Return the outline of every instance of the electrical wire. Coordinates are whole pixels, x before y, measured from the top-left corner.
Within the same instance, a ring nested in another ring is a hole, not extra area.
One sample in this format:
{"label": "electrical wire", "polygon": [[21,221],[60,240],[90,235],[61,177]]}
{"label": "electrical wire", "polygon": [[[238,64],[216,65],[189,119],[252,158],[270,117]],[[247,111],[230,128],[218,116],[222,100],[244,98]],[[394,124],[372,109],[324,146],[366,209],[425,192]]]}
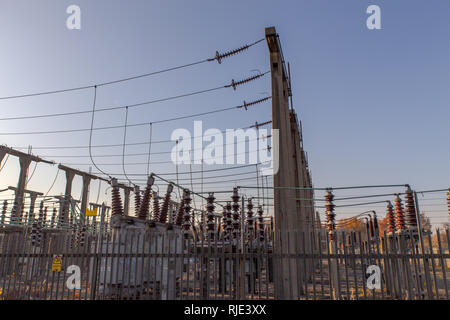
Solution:
{"label": "electrical wire", "polygon": [[34,175],[35,172],[39,162],[36,162],[33,170],[30,176],[26,182],[26,186],[28,184]]}
{"label": "electrical wire", "polygon": [[150,159],[151,155],[152,137],[152,127],[153,127],[152,123],[150,123],[149,134],[149,147],[148,151],[147,168],[147,176],[149,175],[150,169]]}
{"label": "electrical wire", "polygon": [[50,187],[47,191],[44,196],[45,199],[53,187],[57,179],[58,175],[60,171],[59,167],[56,173],[55,177]]}
{"label": "electrical wire", "polygon": [[[0,133],[0,135],[27,135],[50,134],[71,133],[78,132],[82,132],[96,130],[108,130],[121,128],[125,127],[122,125],[118,125],[114,126],[110,126],[93,128],[70,129],[58,130],[45,131],[25,132],[6,132]],[[240,108],[242,106],[236,106],[232,107],[225,108],[184,116],[166,119],[151,122],[154,124],[157,124],[174,121],[195,117],[207,115],[222,112]],[[147,121],[143,123],[138,123],[127,126],[132,127],[145,126],[149,124]],[[117,107],[114,109],[122,109],[125,107]],[[22,147],[16,149],[24,149]],[[95,111],[98,112],[99,110]]]}
{"label": "electrical wire", "polygon": [[125,147],[126,139],[127,128],[128,118],[128,107],[126,107],[124,131],[123,141],[122,158],[122,165],[123,173],[126,178],[130,184],[130,185],[134,185],[133,183],[128,177],[126,173],[125,166],[125,151],[126,145]]}
{"label": "electrical wire", "polygon": [[223,54],[216,53],[216,57],[212,58],[205,59],[190,63],[168,68],[163,69],[156,71],[129,77],[100,83],[93,85],[89,85],[69,88],[56,90],[38,92],[34,93],[0,97],[0,100],[14,99],[45,95],[61,93],[73,91],[77,91],[92,88],[100,87],[119,83],[142,78],[151,76],[180,69],[197,65],[207,62],[216,60],[221,64],[221,60],[225,58],[243,51],[263,41],[264,38],[249,44],[245,45],[242,47],[228,52]]}
{"label": "electrical wire", "polygon": [[89,156],[90,158],[92,163],[98,171],[102,172],[102,173],[110,178],[112,178],[111,177],[98,167],[94,161],[92,155],[92,151],[91,149],[93,128],[95,112],[96,104],[97,90],[97,86],[95,86],[94,89],[94,95],[92,112],[91,125],[91,127],[89,139]]}
{"label": "electrical wire", "polygon": [[[214,172],[218,171],[231,170],[248,167],[252,167],[255,165],[253,164],[248,164],[250,165],[234,166],[236,167],[226,168],[210,169],[206,170],[196,171],[192,171],[192,173],[209,172]],[[159,176],[176,175],[178,173],[158,173]],[[136,174],[132,174],[128,173],[129,176],[146,176],[146,174],[138,173]],[[115,173],[110,175],[114,176],[120,176],[123,174],[117,173]],[[258,163],[260,164],[266,164],[270,162],[270,160],[263,162]],[[188,172],[178,172],[179,175],[180,174],[189,174],[189,170]],[[95,174],[102,174],[100,173],[92,173]]]}

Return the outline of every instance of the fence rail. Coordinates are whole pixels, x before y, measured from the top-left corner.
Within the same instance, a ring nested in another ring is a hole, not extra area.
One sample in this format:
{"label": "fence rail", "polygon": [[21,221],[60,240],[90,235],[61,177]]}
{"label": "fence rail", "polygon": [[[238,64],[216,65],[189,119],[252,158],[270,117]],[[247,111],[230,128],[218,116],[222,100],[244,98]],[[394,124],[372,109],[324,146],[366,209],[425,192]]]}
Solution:
{"label": "fence rail", "polygon": [[[449,232],[423,235],[424,247],[420,245],[417,235],[412,231],[372,238],[360,232],[336,232],[331,242],[323,229],[308,233],[292,233],[288,235],[298,239],[296,248],[285,252],[278,252],[271,241],[264,239],[238,239],[227,241],[211,238],[196,239],[188,238],[176,226],[169,230],[165,228],[130,229],[116,230],[101,234],[81,234],[77,232],[41,232],[38,239],[23,229],[4,229],[0,231],[0,299],[40,300],[169,299],[191,300],[200,299],[307,299],[448,299],[449,277]],[[276,286],[289,285],[288,296],[276,296]],[[289,270],[276,271],[282,261],[288,261]],[[283,282],[279,277],[296,280]]]}

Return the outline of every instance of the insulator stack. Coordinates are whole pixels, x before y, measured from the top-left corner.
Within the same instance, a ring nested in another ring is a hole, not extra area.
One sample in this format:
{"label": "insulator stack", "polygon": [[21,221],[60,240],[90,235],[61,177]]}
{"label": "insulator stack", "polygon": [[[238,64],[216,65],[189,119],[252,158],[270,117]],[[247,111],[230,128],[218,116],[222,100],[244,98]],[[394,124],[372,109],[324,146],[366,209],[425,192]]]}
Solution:
{"label": "insulator stack", "polygon": [[210,239],[213,239],[215,230],[214,211],[215,207],[214,202],[215,200],[214,193],[209,193],[207,200],[206,208],[207,212],[207,225],[208,235]]}
{"label": "insulator stack", "polygon": [[79,233],[79,242],[78,242],[80,247],[84,247],[84,246],[86,242],[87,230],[86,225],[82,225],[80,229],[79,227],[80,232]]}
{"label": "insulator stack", "polygon": [[159,222],[164,223],[168,222],[167,221],[168,212],[170,203],[171,195],[171,194],[173,190],[173,186],[172,184],[168,184],[166,193],[159,218]]}
{"label": "insulator stack", "polygon": [[135,215],[138,215],[140,211],[141,199],[140,188],[139,186],[135,186],[134,190],[135,194]]}
{"label": "insulator stack", "polygon": [[254,206],[253,207],[252,199],[250,198],[248,199],[247,208],[247,223],[248,239],[250,239],[250,240],[254,238],[254,231],[253,210],[252,210]]}
{"label": "insulator stack", "polygon": [[374,227],[373,220],[371,217],[369,220],[369,233],[371,238],[374,238],[375,233],[374,232]]}
{"label": "insulator stack", "polygon": [[262,243],[264,240],[264,224],[263,211],[263,207],[261,206],[259,206],[257,211],[258,215],[258,223],[259,239]]}
{"label": "insulator stack", "polygon": [[69,227],[70,229],[74,229],[73,216],[74,215],[70,214],[69,219]]}
{"label": "insulator stack", "polygon": [[40,205],[38,219],[39,226],[42,226],[43,222],[44,214],[44,202],[42,201],[41,200]]}
{"label": "insulator stack", "polygon": [[387,211],[386,215],[387,221],[387,228],[389,233],[395,233],[396,229],[395,219],[393,207],[390,201],[387,206]]}
{"label": "insulator stack", "polygon": [[35,219],[33,219],[31,230],[31,242],[32,246],[39,246],[40,242],[39,229],[38,225],[38,221]]}
{"label": "insulator stack", "polygon": [[239,53],[248,49],[251,45],[248,45],[248,44],[241,47],[224,53],[219,53],[217,50],[214,58],[207,59],[209,60],[207,61],[212,61],[217,60],[218,63],[221,64],[222,60],[223,59]]}
{"label": "insulator stack", "polygon": [[3,226],[5,224],[7,208],[8,206],[8,201],[6,200],[4,200],[2,210],[0,221]]}
{"label": "insulator stack", "polygon": [[190,212],[191,208],[190,204],[192,200],[190,196],[190,191],[186,188],[183,192],[183,197],[184,207],[183,205],[184,211],[183,220],[183,224],[182,224],[185,236],[187,239],[191,225],[190,219],[191,217]]}
{"label": "insulator stack", "polygon": [[227,202],[224,208],[223,213],[223,217],[222,221],[224,223],[222,224],[224,236],[224,240],[229,240],[232,230],[232,226],[231,207],[231,202]]}
{"label": "insulator stack", "polygon": [[394,202],[395,204],[395,211],[396,223],[396,227],[397,231],[401,231],[400,232],[406,229],[405,224],[403,209],[403,205],[399,195],[396,195]]}
{"label": "insulator stack", "polygon": [[374,211],[373,217],[373,221],[375,236],[378,237],[379,235],[379,226],[377,216],[375,212]]}
{"label": "insulator stack", "polygon": [[121,197],[117,179],[112,177],[111,181],[112,189],[112,216],[122,216],[123,214],[123,210]]}
{"label": "insulator stack", "polygon": [[44,227],[46,226],[47,216],[48,211],[48,207],[46,207],[44,208],[43,217],[42,226]]}
{"label": "insulator stack", "polygon": [[449,187],[447,194],[447,200],[448,212],[450,216],[450,189]]}
{"label": "insulator stack", "polygon": [[239,81],[235,81],[233,78],[231,82],[229,85],[224,86],[225,88],[232,87],[235,91],[237,87],[244,84],[255,80],[264,76],[265,74],[266,73],[262,73]]}
{"label": "insulator stack", "polygon": [[228,239],[231,239],[232,232],[233,228],[232,221],[232,207],[231,202],[227,202],[225,207],[226,209],[226,213],[227,219],[226,224],[227,222],[226,230]]}
{"label": "insulator stack", "polygon": [[240,226],[239,204],[239,200],[240,198],[238,194],[238,190],[237,188],[233,188],[233,192],[232,199],[233,203],[232,205],[233,213],[232,218],[233,216],[233,224],[232,222],[233,228],[233,239],[238,239]]}
{"label": "insulator stack", "polygon": [[179,204],[178,211],[175,219],[175,223],[177,226],[181,226],[183,222],[184,212],[184,199],[182,199]]}
{"label": "insulator stack", "polygon": [[55,225],[56,218],[57,214],[57,210],[54,206],[51,218],[51,227],[52,229]]}
{"label": "insulator stack", "polygon": [[408,187],[405,193],[405,221],[408,228],[415,229],[417,228],[417,222],[415,206],[413,195],[413,194],[410,188]]}
{"label": "insulator stack", "polygon": [[143,198],[140,205],[138,217],[143,220],[147,218],[149,211],[150,200],[151,194],[151,186],[152,188],[154,182],[154,178],[152,174],[148,177],[147,184],[146,189],[145,189]]}
{"label": "insulator stack", "polygon": [[153,192],[153,197],[152,195],[153,201],[153,215],[152,219],[155,221],[159,221],[160,215],[160,211],[159,196],[157,192]]}
{"label": "insulator stack", "polygon": [[327,191],[326,195],[325,196],[326,204],[325,202],[326,214],[326,224],[329,235],[329,240],[334,240],[334,233],[336,229],[335,219],[335,215],[334,210],[335,206],[333,203],[334,196],[331,191]]}
{"label": "insulator stack", "polygon": [[264,97],[266,98],[259,99],[251,102],[247,102],[244,100],[242,105],[241,105],[236,108],[245,108],[245,110],[248,110],[248,107],[264,102],[270,99],[270,97]]}

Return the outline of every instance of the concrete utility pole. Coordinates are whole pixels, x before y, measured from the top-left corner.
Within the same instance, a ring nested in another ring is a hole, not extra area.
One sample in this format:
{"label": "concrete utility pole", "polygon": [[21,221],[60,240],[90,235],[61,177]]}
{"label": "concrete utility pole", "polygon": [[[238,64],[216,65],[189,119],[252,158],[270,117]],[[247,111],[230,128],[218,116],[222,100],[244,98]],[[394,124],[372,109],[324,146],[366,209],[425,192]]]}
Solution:
{"label": "concrete utility pole", "polygon": [[[274,140],[273,151],[279,154],[272,154],[276,162],[276,156],[280,155],[278,172],[274,172],[274,253],[279,254],[294,254],[299,253],[296,248],[303,248],[302,231],[307,233],[314,213],[313,208],[309,210],[304,210],[302,204],[294,199],[301,197],[312,197],[312,192],[300,192],[299,187],[311,187],[310,175],[307,166],[306,156],[302,147],[301,131],[294,111],[289,109],[289,100],[292,95],[289,76],[286,67],[278,35],[274,27],[264,29],[270,54],[272,101],[272,126],[275,138],[277,129],[279,141]],[[303,272],[303,264],[292,258],[280,258],[274,264],[274,283],[276,299],[298,299],[303,292],[299,285]],[[306,245],[307,250],[311,249]]]}
{"label": "concrete utility pole", "polygon": [[72,196],[71,197],[73,179],[75,175],[81,176],[83,180],[82,189],[82,196],[80,208],[80,216],[83,222],[84,221],[87,207],[88,205],[89,192],[89,188],[91,180],[95,180],[99,178],[94,175],[81,171],[59,164],[58,168],[63,171],[64,171],[66,175],[66,179],[65,198],[63,209],[61,213],[60,220],[63,221],[67,221],[69,210],[69,206]]}
{"label": "concrete utility pole", "polygon": [[14,204],[11,212],[12,220],[20,219],[23,213],[24,193],[25,188],[26,188],[28,169],[32,161],[37,162],[41,162],[49,164],[54,164],[53,162],[41,159],[41,158],[33,155],[18,151],[8,147],[4,146],[0,146],[0,164],[6,154],[10,154],[19,158],[20,167],[20,171],[19,176],[17,187],[15,194]]}

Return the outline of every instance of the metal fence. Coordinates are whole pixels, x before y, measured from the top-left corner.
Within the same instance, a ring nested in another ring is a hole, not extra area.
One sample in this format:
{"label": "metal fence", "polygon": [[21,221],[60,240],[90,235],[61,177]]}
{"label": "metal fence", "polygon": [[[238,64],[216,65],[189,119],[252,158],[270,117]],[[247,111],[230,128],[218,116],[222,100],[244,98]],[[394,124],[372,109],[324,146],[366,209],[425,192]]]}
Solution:
{"label": "metal fence", "polygon": [[[328,235],[323,229],[308,233],[292,233],[300,245],[288,252],[282,253],[275,251],[270,237],[229,241],[210,239],[186,239],[181,230],[174,226],[167,230],[167,225],[157,224],[151,228],[119,230],[97,234],[74,232],[54,232],[44,229],[36,236],[18,227],[0,231],[0,299],[40,300],[169,299],[189,300],[198,299],[306,299],[448,299],[448,288],[449,230],[423,235],[423,247],[413,231],[372,238],[361,232],[336,232],[332,241],[328,241]],[[291,292],[282,296],[276,296],[276,287],[286,282],[280,281],[279,276],[297,280],[284,292]],[[276,272],[282,259],[287,259],[291,268],[283,273]]]}

